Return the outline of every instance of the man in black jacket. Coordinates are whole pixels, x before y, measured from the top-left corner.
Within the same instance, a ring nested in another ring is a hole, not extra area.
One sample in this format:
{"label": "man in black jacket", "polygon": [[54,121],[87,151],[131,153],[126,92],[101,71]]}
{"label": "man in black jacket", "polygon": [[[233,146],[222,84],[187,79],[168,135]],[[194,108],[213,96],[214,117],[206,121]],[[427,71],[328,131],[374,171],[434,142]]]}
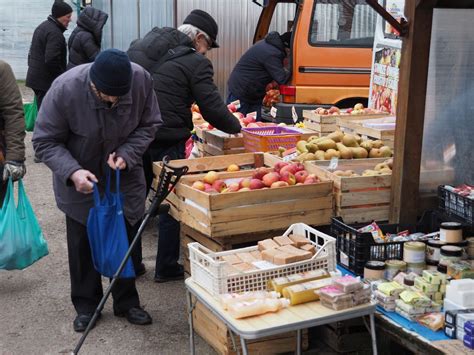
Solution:
{"label": "man in black jacket", "polygon": [[95,58],[100,52],[102,37],[102,30],[108,18],[108,14],[98,9],[91,7],[86,7],[79,16],[77,22],[77,26],[72,33],[68,40],[69,58],[67,69],[69,69],[75,66],[93,62]]}
{"label": "man in black jacket", "polygon": [[[148,187],[150,187],[153,177],[152,162],[161,160],[166,154],[172,159],[185,159],[185,142],[191,135],[193,128],[191,105],[197,103],[204,118],[215,127],[227,133],[239,133],[241,128],[239,121],[230,113],[219,94],[213,79],[213,64],[204,56],[210,49],[219,47],[216,41],[218,26],[214,19],[207,13],[201,10],[193,10],[186,18],[178,30],[171,28],[153,28],[144,38],[133,42],[127,53],[132,61],[141,65],[152,74],[154,81],[154,88],[162,114],[163,124],[144,157],[144,166]],[[179,222],[167,214],[159,216],[159,236],[155,275],[155,281],[162,282],[183,278],[183,267],[177,262],[179,258]]]}
{"label": "man in black jacket", "polygon": [[60,1],[55,1],[52,7],[50,16],[35,29],[28,57],[28,68],[26,80],[26,86],[31,88],[35,93],[38,109],[40,108],[43,99],[50,87],[53,81],[60,75],[66,71],[67,49],[65,40],[63,33],[67,28],[71,20],[72,10],[71,6],[64,2]]}
{"label": "man in black jacket", "polygon": [[268,84],[275,80],[279,84],[285,84],[289,79],[291,75],[290,71],[285,68],[283,62],[289,51],[291,39],[291,32],[287,32],[281,35],[276,32],[270,32],[264,39],[258,42],[246,51],[234,68],[228,80],[228,103],[236,100],[240,100],[240,107],[238,111],[244,114],[255,111],[257,112],[257,120],[261,121],[261,115],[262,101],[266,94],[265,89]]}

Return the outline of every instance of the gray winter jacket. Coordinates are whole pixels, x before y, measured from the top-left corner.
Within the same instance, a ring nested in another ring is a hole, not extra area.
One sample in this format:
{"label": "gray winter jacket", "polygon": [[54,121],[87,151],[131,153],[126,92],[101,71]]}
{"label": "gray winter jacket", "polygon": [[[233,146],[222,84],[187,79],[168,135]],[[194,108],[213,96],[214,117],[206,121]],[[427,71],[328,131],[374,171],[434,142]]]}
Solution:
{"label": "gray winter jacket", "polygon": [[92,64],[84,64],[71,69],[59,77],[55,81],[45,97],[37,118],[33,139],[33,144],[36,154],[53,172],[53,184],[57,205],[64,213],[82,224],[86,224],[89,211],[93,204],[92,194],[87,195],[77,192],[70,178],[71,174],[81,168],[91,171],[99,180],[99,187],[102,193],[105,186],[108,154],[114,152],[125,159],[128,168],[121,173],[121,189],[124,199],[124,212],[128,221],[133,225],[143,216],[145,205],[145,182],[142,164],[142,156],[162,123],[161,116],[150,75],[138,65],[132,64],[132,84],[130,92],[121,98],[115,106],[110,108],[95,95],[90,87],[89,70]]}

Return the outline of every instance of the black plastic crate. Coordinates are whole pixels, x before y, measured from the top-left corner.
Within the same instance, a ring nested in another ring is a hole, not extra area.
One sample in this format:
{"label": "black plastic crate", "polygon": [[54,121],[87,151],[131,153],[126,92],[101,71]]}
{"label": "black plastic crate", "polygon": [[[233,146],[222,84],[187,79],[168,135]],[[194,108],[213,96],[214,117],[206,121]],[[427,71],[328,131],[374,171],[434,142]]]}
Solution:
{"label": "black plastic crate", "polygon": [[449,190],[443,185],[438,187],[438,193],[439,207],[442,211],[448,215],[453,215],[459,217],[461,222],[471,225],[474,225],[474,200],[468,198],[460,195],[454,192]]}
{"label": "black plastic crate", "polygon": [[[363,275],[364,267],[367,261],[372,260],[385,261],[391,259],[403,260],[403,246],[404,242],[396,242],[378,243],[374,241],[371,233],[361,233],[356,230],[367,225],[368,223],[357,224],[353,225],[346,225],[340,217],[332,218],[331,229],[331,235],[336,238],[337,258],[338,264],[358,275]],[[408,229],[411,233],[418,232],[429,233],[439,230],[439,226],[441,222],[447,221],[447,218],[443,215],[434,211],[427,211],[417,224],[378,224],[384,234],[388,233],[395,234]]]}

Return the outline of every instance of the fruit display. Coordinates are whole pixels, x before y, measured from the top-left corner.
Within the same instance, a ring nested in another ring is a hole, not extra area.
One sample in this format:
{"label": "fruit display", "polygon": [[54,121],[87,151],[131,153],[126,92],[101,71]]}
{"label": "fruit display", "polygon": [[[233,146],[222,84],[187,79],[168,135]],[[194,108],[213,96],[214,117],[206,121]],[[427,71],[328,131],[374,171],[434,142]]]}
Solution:
{"label": "fruit display", "polygon": [[[233,178],[225,179],[220,179],[217,171],[208,171],[202,180],[193,181],[192,188],[209,193],[228,193],[242,191],[247,191],[271,188],[285,187],[295,185],[303,185],[316,183],[320,182],[319,178],[313,174],[309,174],[301,163],[295,163],[277,162],[273,168],[261,167],[254,170],[251,176],[237,179]],[[237,171],[241,169],[235,164],[230,164],[226,171]]]}
{"label": "fruit display", "polygon": [[275,104],[280,102],[280,96],[279,85],[275,82],[268,84],[265,89],[266,93],[266,94],[262,102],[263,106],[267,107],[271,107]]}
{"label": "fruit display", "polygon": [[305,140],[301,140],[297,142],[296,149],[298,154],[295,160],[301,162],[313,160],[330,160],[334,157],[340,159],[354,159],[377,158],[390,158],[393,154],[392,149],[384,144],[382,140],[372,140],[368,139],[364,140],[357,134],[350,134],[340,131],[336,131],[324,137],[313,136]]}
{"label": "fruit display", "polygon": [[360,175],[352,170],[336,170],[332,173],[341,177],[352,177],[367,176],[388,175],[392,173],[393,162],[393,157],[381,163],[376,164],[374,168],[364,170]]}
{"label": "fruit display", "polygon": [[365,115],[380,114],[384,114],[385,112],[369,108],[365,108],[362,103],[358,103],[352,108],[344,109],[340,109],[334,105],[328,109],[321,107],[315,108],[314,113],[321,115]]}

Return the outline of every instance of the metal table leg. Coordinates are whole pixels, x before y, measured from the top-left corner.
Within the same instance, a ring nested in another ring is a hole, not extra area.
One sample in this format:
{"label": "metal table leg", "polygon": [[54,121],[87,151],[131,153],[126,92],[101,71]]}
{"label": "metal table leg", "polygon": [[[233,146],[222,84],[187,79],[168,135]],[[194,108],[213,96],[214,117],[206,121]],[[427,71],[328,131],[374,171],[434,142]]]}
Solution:
{"label": "metal table leg", "polygon": [[246,342],[244,338],[242,337],[240,337],[242,350],[243,355],[248,355],[248,352]]}
{"label": "metal table leg", "polygon": [[302,339],[301,337],[302,333],[301,329],[298,329],[296,332],[297,342],[297,346],[296,353],[297,355],[301,355],[302,351]]}
{"label": "metal table leg", "polygon": [[373,354],[376,355],[378,354],[377,350],[377,346],[376,335],[375,326],[374,313],[371,313],[370,316],[370,320],[371,336],[372,342]]}
{"label": "metal table leg", "polygon": [[189,334],[190,344],[190,351],[191,355],[195,355],[194,333],[193,328],[193,314],[194,306],[192,302],[192,297],[191,293],[187,289],[187,293],[188,313],[188,318],[189,328],[190,336]]}

